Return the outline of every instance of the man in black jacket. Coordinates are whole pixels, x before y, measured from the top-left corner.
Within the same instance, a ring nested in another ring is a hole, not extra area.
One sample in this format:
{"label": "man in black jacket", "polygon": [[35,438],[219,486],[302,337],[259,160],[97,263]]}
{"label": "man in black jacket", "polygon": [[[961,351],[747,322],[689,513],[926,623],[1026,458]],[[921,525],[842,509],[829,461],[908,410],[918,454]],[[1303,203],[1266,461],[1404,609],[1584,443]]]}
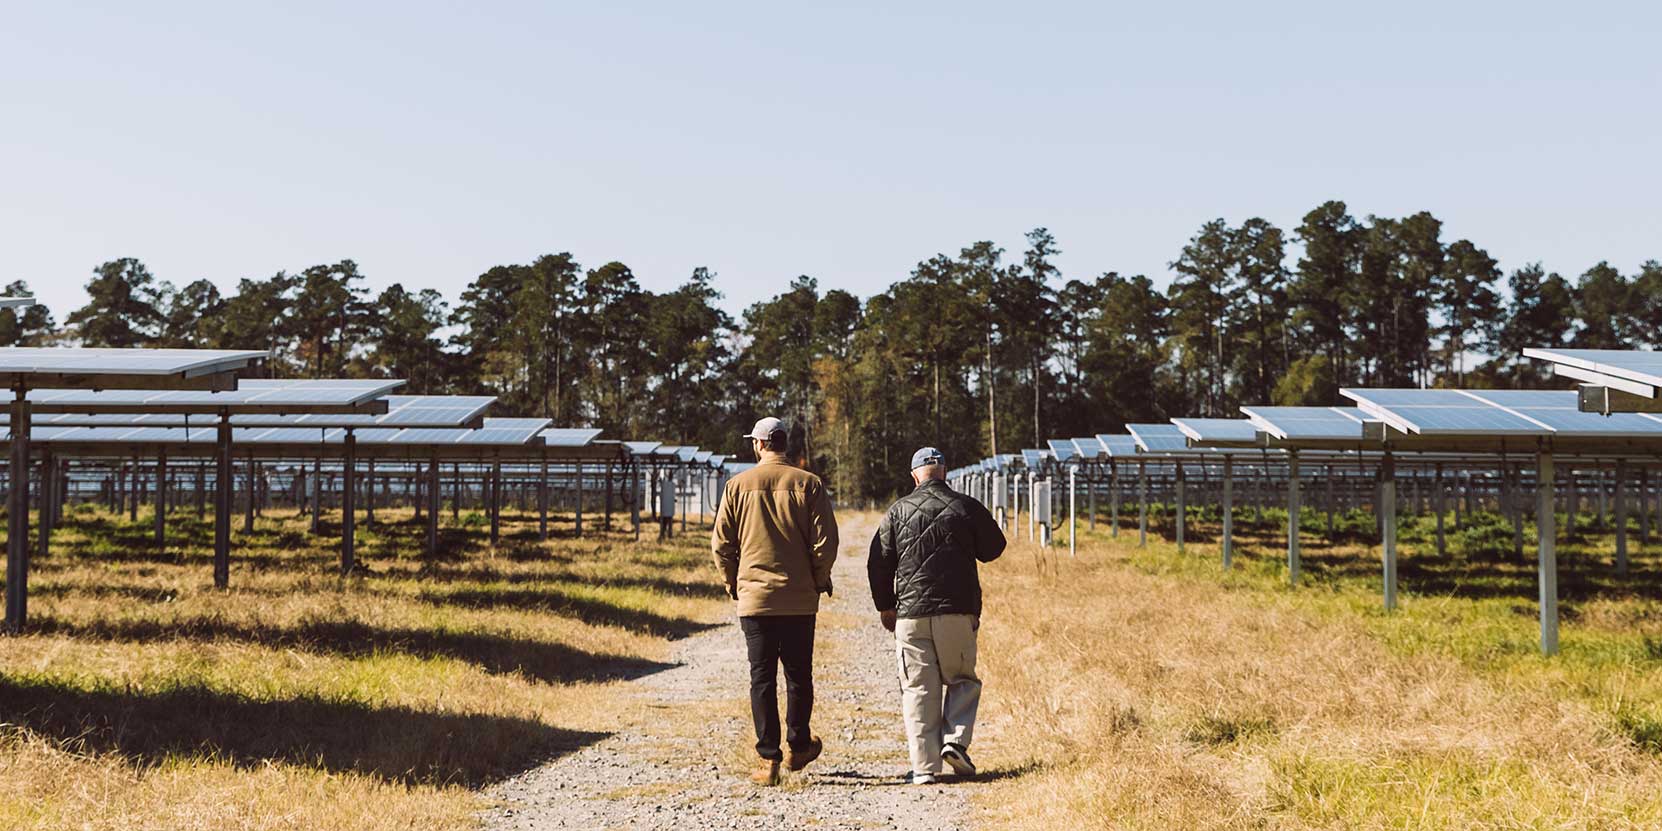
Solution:
{"label": "man in black jacket", "polygon": [[982,601],[976,562],[991,562],[1001,554],[1007,542],[993,517],[980,502],[946,485],[944,459],[937,449],[925,447],[913,455],[911,475],[917,488],[890,507],[872,542],[868,559],[868,575],[875,604],[884,627],[895,633],[913,784],[932,784],[946,762],[960,776],[971,776],[976,771],[968,753],[981,687],[975,672],[976,640]]}

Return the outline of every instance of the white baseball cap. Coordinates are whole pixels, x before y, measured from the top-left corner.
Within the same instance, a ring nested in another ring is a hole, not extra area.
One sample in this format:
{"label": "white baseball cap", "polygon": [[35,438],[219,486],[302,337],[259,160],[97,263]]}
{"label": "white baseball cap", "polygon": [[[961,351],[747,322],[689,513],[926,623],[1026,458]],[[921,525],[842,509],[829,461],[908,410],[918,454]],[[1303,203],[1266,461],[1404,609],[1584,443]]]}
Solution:
{"label": "white baseball cap", "polygon": [[783,421],[775,417],[766,417],[757,421],[751,431],[744,437],[767,441],[771,441],[774,433],[785,433],[786,429]]}

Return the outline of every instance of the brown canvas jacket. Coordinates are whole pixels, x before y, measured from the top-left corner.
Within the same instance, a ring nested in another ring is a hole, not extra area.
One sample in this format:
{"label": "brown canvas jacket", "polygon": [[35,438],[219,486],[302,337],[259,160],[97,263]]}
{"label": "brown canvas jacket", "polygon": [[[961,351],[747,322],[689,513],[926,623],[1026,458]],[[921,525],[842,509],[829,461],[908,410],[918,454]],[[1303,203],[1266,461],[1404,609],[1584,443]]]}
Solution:
{"label": "brown canvas jacket", "polygon": [[831,588],[831,572],[838,548],[838,531],[829,495],[819,477],[770,454],[756,466],[727,482],[712,534],[711,547],[729,595],[737,600],[739,616],[805,615],[818,613],[819,593]]}

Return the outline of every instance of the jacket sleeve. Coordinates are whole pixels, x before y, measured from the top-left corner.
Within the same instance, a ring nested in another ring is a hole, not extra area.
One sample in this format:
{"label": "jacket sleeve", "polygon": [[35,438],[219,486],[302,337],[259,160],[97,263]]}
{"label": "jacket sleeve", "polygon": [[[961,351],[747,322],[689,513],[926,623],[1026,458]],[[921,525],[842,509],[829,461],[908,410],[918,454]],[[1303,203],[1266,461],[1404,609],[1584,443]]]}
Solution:
{"label": "jacket sleeve", "polygon": [[885,516],[871,542],[867,560],[867,574],[875,607],[879,612],[896,610],[897,600],[894,582],[897,568],[897,553],[894,547],[890,514]]}
{"label": "jacket sleeve", "polygon": [[990,562],[998,558],[1005,549],[1007,542],[1002,530],[989,510],[977,500],[970,499],[971,506],[970,511],[971,521],[975,542],[975,558],[981,562]]}
{"label": "jacket sleeve", "polygon": [[739,564],[737,509],[734,489],[730,481],[725,488],[712,530],[711,545],[716,566],[723,579],[724,588],[730,598],[737,599],[737,580]]}
{"label": "jacket sleeve", "polygon": [[829,493],[820,483],[811,489],[809,504],[810,526],[808,534],[810,543],[810,558],[816,589],[823,592],[831,586],[831,572],[837,556],[839,544],[839,534]]}

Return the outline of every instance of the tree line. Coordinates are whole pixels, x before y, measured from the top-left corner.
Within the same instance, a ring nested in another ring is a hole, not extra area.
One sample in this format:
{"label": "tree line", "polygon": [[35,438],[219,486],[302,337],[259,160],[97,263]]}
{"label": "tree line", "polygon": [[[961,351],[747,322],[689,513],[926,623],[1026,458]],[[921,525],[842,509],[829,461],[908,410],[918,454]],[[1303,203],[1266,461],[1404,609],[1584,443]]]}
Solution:
{"label": "tree line", "polygon": [[[566,252],[492,268],[474,278],[453,302],[434,290],[411,291],[396,283],[372,296],[353,260],[241,280],[229,295],[206,279],[175,287],[130,257],[101,264],[86,285],[90,301],[57,324],[48,309],[0,310],[0,345],[269,348],[279,377],[402,377],[411,393],[497,394],[503,412],[543,415],[564,426],[595,426],[613,438],[647,438],[736,452],[740,429],[762,414],[781,414],[804,427],[807,454],[845,499],[879,498],[902,488],[910,452],[933,443],[955,464],[1041,445],[1046,438],[1120,431],[1125,423],[1188,415],[1233,417],[1241,404],[1336,405],[1340,386],[1536,387],[1547,379],[1518,353],[1527,346],[1662,348],[1662,263],[1647,261],[1630,275],[1603,261],[1570,279],[1531,263],[1504,275],[1492,256],[1468,239],[1445,242],[1442,222],[1426,211],[1405,217],[1353,216],[1343,202],[1329,201],[1310,211],[1290,233],[1261,218],[1207,221],[1179,250],[1164,290],[1146,275],[1068,277],[1055,264],[1060,244],[1046,228],[1033,229],[1016,257],[985,240],[923,260],[884,291],[864,300],[804,275],[735,319],[721,308],[715,273],[701,267],[667,293],[646,290],[621,261],[586,269]],[[27,284],[14,282],[7,293],[27,294]]]}

